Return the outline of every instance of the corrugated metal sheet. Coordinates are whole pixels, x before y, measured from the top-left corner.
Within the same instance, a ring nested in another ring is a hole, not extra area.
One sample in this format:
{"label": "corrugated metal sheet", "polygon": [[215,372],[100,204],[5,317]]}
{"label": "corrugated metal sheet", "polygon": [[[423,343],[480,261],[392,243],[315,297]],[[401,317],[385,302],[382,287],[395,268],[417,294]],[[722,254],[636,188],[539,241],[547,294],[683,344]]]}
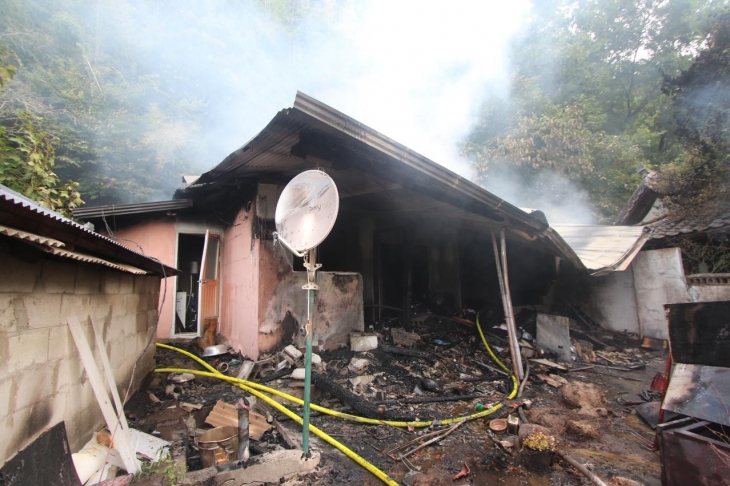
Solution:
{"label": "corrugated metal sheet", "polygon": [[611,226],[589,225],[555,225],[554,228],[579,257],[587,269],[597,276],[617,271],[624,271],[649,238],[649,232],[642,226]]}
{"label": "corrugated metal sheet", "polygon": [[60,241],[79,250],[90,253],[92,258],[98,258],[102,260],[111,259],[118,261],[123,265],[130,265],[134,268],[143,269],[148,273],[170,276],[178,274],[178,270],[163,264],[93,231],[55,212],[0,184],[0,223],[4,226],[40,236]]}
{"label": "corrugated metal sheet", "polygon": [[58,248],[48,247],[50,248],[44,248],[45,251],[54,255],[87,263],[92,263],[101,265],[118,270],[138,275],[145,275],[149,273],[133,266],[119,263],[115,263],[107,260],[92,256],[72,251],[65,250]]}
{"label": "corrugated metal sheet", "polygon": [[727,410],[730,403],[730,368],[677,363],[673,369],[663,404],[663,409],[724,425],[730,426],[730,415]]}
{"label": "corrugated metal sheet", "polygon": [[194,202],[190,199],[176,199],[174,200],[160,201],[144,203],[82,207],[73,210],[74,217],[82,219],[88,219],[109,216],[115,216],[155,212],[172,211],[192,207]]}
{"label": "corrugated metal sheet", "polygon": [[26,232],[0,225],[0,234],[16,238],[22,240],[42,245],[44,246],[60,248],[64,246],[63,242],[31,233]]}
{"label": "corrugated metal sheet", "polygon": [[324,168],[337,184],[340,192],[344,197],[360,194],[377,194],[379,187],[385,190],[398,186],[451,205],[463,212],[480,215],[492,226],[513,228],[531,238],[537,238],[554,253],[570,261],[579,268],[583,268],[583,263],[561,237],[543,221],[529,215],[470,181],[319,101],[302,93],[298,93],[293,108],[280,111],[264,129],[248,143],[232,153],[219,165],[202,175],[195,183],[181,190],[180,194],[198,201],[198,197],[217,198],[223,186],[234,185],[237,181],[264,176],[275,177],[283,184],[301,171],[325,164]]}

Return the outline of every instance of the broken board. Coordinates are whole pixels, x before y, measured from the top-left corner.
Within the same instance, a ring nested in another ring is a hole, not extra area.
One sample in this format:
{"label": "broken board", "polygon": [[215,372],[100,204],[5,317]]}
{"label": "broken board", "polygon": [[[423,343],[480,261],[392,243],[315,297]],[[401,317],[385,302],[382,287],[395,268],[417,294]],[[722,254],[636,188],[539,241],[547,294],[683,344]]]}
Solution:
{"label": "broken board", "polygon": [[[215,427],[222,427],[227,426],[238,427],[238,411],[235,406],[226,402],[219,400],[206,418],[205,422]],[[249,414],[249,437],[253,440],[258,441],[264,433],[270,429],[271,427],[264,416],[250,409]]]}
{"label": "broken board", "polygon": [[75,486],[80,484],[72,459],[64,422],[60,422],[42,434],[28,446],[19,452],[0,469],[0,484],[8,486],[43,485],[48,486]]}

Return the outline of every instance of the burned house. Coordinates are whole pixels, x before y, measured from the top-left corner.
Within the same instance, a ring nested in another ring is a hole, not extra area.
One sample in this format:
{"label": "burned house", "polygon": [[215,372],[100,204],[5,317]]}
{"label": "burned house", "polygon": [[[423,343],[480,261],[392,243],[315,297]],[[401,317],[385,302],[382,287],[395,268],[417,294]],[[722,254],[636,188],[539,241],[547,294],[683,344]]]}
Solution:
{"label": "burned house", "polygon": [[505,238],[511,301],[516,306],[537,304],[547,294],[557,275],[557,259],[583,271],[585,264],[538,212],[527,213],[443,167],[311,97],[298,92],[293,108],[281,110],[258,135],[198,179],[193,178],[168,201],[77,209],[74,216],[93,223],[99,231],[181,270],[181,275],[167,279],[158,338],[196,335],[212,322],[233,346],[252,358],[289,340],[303,322],[305,272],[300,261],[273,241],[274,213],[278,197],[289,180],[304,170],[320,168],[333,178],[340,193],[340,212],[331,234],[318,249],[318,261],[322,263],[315,320],[316,338],[321,346],[331,348],[345,343],[350,331],[361,331],[384,316],[400,315],[407,328],[411,313],[423,308],[435,313],[452,313],[468,307],[500,321],[504,315],[493,242]]}
{"label": "burned house", "polygon": [[[0,259],[4,273],[0,281],[0,426],[4,438],[0,446],[0,464],[4,464],[19,451],[50,430],[60,430],[72,450],[77,450],[104,422],[67,321],[74,316],[78,319],[79,328],[91,344],[90,352],[99,357],[101,350],[94,343],[97,330],[113,370],[114,379],[123,390],[137,391],[142,380],[154,367],[154,346],[150,345],[154,334],[160,285],[163,276],[175,275],[176,270],[145,256],[41,206],[0,184]],[[13,484],[7,470],[1,469],[0,480]]]}

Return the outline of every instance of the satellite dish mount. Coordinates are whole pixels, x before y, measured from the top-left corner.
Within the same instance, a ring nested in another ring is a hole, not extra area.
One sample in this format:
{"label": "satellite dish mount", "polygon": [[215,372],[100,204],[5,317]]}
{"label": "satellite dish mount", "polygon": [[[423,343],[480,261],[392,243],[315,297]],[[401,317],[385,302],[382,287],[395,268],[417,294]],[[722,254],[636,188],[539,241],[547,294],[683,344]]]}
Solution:
{"label": "satellite dish mount", "polygon": [[339,195],[333,180],[322,169],[305,171],[294,177],[284,189],[277,204],[275,215],[276,231],[273,240],[278,241],[295,255],[304,259],[304,266],[307,272],[307,282],[302,288],[308,292],[307,320],[301,331],[306,338],[304,402],[302,442],[303,455],[309,458],[309,428],[313,323],[312,311],[314,307],[315,291],[320,289],[316,283],[316,272],[322,266],[316,262],[316,248],[327,236],[334,225],[339,208]]}

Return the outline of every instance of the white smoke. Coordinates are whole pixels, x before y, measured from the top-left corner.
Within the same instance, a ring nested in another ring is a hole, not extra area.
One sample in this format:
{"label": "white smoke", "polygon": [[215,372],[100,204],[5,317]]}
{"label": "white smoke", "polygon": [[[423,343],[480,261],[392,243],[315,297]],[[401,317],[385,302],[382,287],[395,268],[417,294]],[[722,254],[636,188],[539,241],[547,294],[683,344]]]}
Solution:
{"label": "white smoke", "polygon": [[454,2],[412,1],[394,2],[373,0],[353,3],[313,2],[294,27],[277,21],[270,12],[253,3],[221,2],[138,2],[132,11],[115,11],[110,27],[123,25],[125,39],[136,43],[144,64],[163,70],[161,82],[168,92],[205,101],[210,117],[198,134],[205,144],[199,169],[209,169],[257,133],[280,109],[291,106],[296,90],[305,92],[462,175],[472,176],[470,163],[458,156],[457,143],[470,129],[489,85],[507,91],[507,46],[529,12],[530,1],[494,2],[472,1]]}

